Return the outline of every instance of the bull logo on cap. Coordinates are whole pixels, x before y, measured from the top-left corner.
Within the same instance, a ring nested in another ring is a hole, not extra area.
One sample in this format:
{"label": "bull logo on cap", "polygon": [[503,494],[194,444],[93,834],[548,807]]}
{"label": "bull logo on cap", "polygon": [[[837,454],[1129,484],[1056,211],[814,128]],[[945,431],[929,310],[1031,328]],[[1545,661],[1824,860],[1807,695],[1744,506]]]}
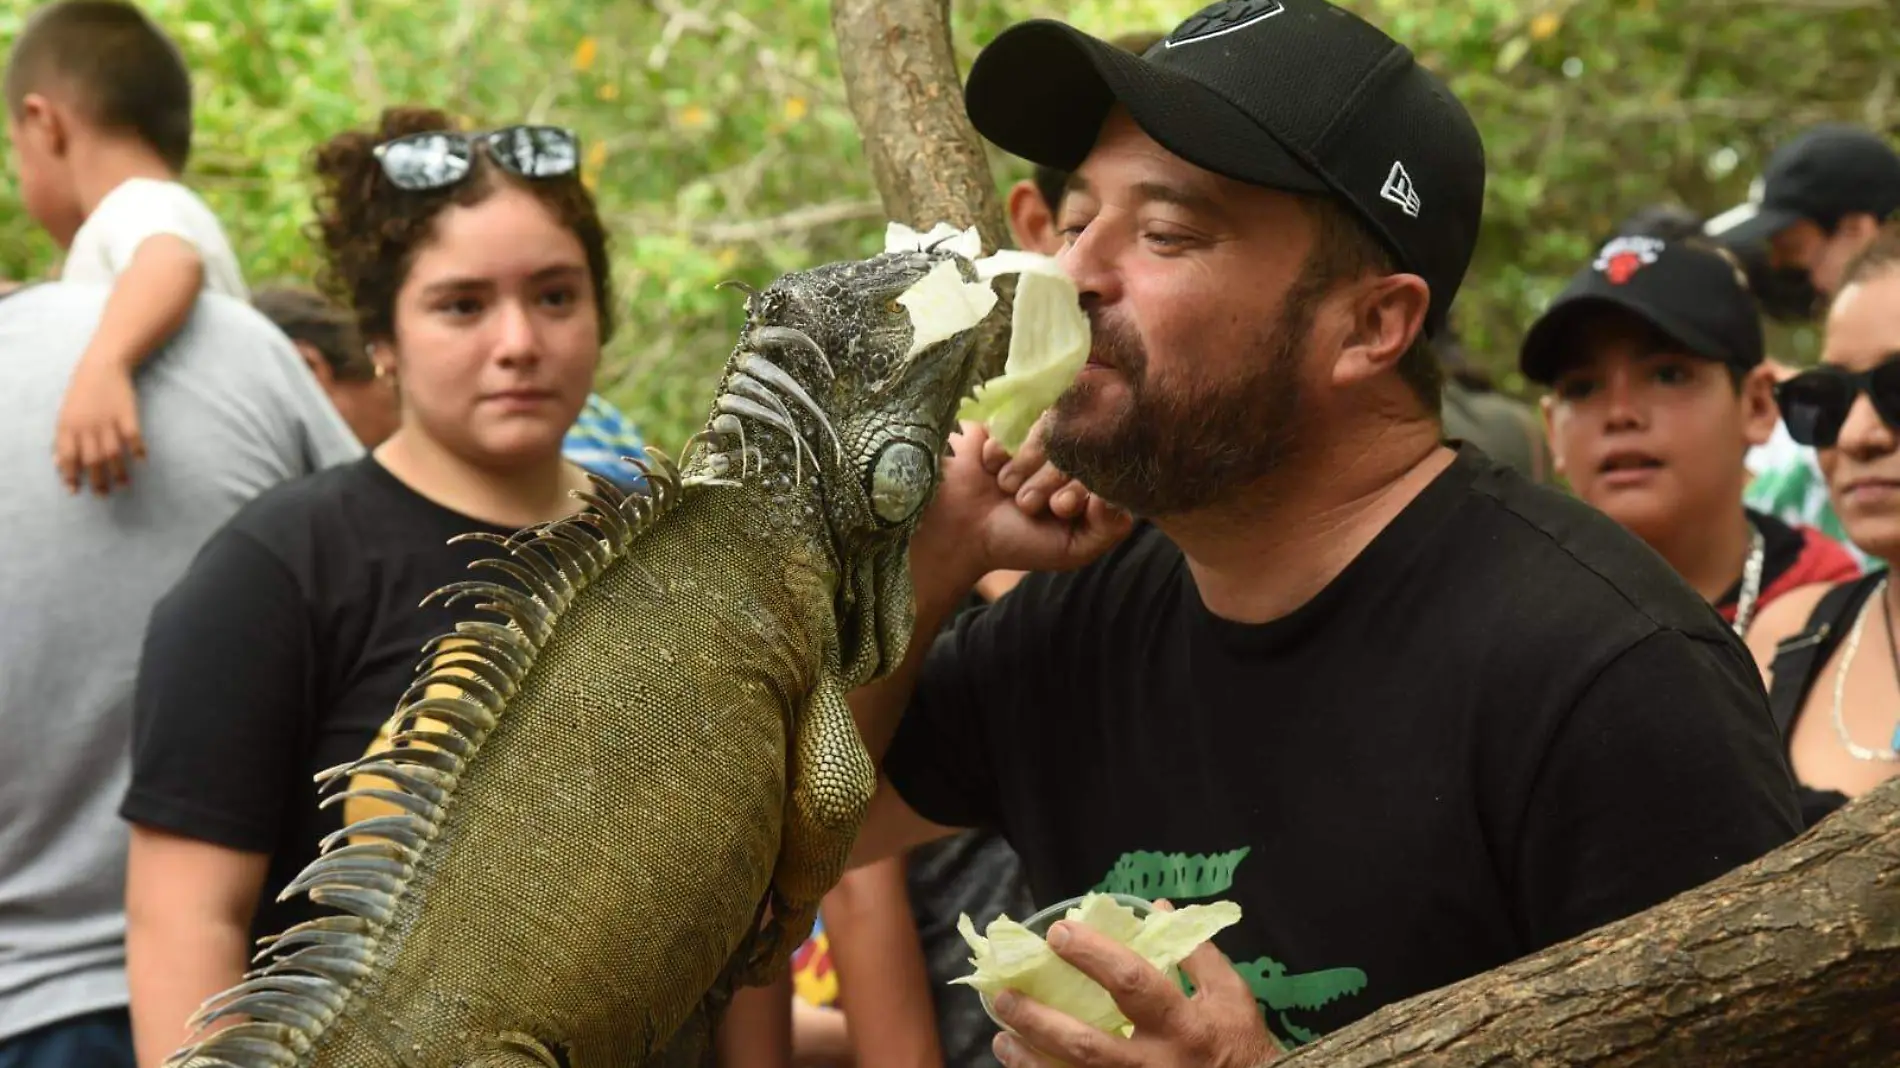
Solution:
{"label": "bull logo on cap", "polygon": [[1229,0],[1204,9],[1184,22],[1164,42],[1166,47],[1171,48],[1237,31],[1284,12],[1284,4],[1275,0]]}
{"label": "bull logo on cap", "polygon": [[1624,285],[1643,267],[1656,262],[1665,244],[1662,240],[1644,236],[1616,237],[1602,248],[1593,264],[1594,269],[1603,274],[1613,285]]}

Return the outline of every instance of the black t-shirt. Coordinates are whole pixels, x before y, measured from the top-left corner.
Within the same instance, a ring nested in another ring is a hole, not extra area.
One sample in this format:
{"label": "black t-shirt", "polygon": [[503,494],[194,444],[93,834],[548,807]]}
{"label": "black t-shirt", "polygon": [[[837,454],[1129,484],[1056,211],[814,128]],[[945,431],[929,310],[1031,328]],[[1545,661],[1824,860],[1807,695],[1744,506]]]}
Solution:
{"label": "black t-shirt", "polygon": [[343,825],[342,804],[319,810],[315,773],[363,755],[414,679],[424,644],[462,620],[486,617],[470,605],[417,607],[428,593],[463,578],[501,579],[486,568],[468,572],[470,562],[498,551],[478,543],[445,544],[453,536],[474,531],[513,533],[452,511],[417,494],[370,457],[279,486],[255,499],[207,542],[181,581],[155,606],[135,695],[132,779],[120,813],[132,822],[239,850],[272,855],[253,930],[256,935],[275,933],[322,912],[301,894],[279,904],[275,896],[315,857],[320,838]]}
{"label": "black t-shirt", "polygon": [[1072,575],[1034,575],[994,606],[968,615],[936,643],[883,769],[903,798],[924,817],[949,826],[1000,828],[1021,856],[1034,897],[1043,905],[1097,888],[1186,903],[1227,898],[1243,906],[1243,920],[1216,940],[1253,988],[1273,1031],[1296,1044],[1413,994],[1445,985],[1655,904],[1770,850],[1799,832],[1794,785],[1749,654],[1711,608],[1640,542],[1588,506],[1529,483],[1469,447],[1321,593],[1287,617],[1259,626],[1221,620],[1206,610],[1178,548],[1146,525],[1104,559]]}

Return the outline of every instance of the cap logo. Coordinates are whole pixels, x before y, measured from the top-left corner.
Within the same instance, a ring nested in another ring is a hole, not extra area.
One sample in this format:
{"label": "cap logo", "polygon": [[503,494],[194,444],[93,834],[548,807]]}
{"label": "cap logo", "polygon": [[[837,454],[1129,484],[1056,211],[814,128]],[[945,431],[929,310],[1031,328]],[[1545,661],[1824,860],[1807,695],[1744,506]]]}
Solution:
{"label": "cap logo", "polygon": [[1179,26],[1164,42],[1165,47],[1171,48],[1228,34],[1248,27],[1284,12],[1284,4],[1275,0],[1228,0],[1208,8],[1193,16]]}
{"label": "cap logo", "polygon": [[1627,236],[1613,239],[1602,248],[1593,264],[1594,269],[1603,274],[1613,285],[1623,285],[1644,266],[1655,263],[1665,244],[1662,240],[1645,236]]}
{"label": "cap logo", "polygon": [[1380,192],[1380,197],[1398,205],[1409,217],[1418,218],[1422,203],[1414,187],[1410,176],[1401,162],[1395,160]]}

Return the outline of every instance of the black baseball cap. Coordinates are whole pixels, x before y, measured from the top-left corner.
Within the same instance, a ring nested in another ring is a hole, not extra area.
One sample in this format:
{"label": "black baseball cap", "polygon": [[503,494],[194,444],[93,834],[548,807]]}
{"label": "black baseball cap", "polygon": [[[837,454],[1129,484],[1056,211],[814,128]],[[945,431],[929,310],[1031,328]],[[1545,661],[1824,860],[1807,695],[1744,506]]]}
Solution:
{"label": "black baseball cap", "polygon": [[1594,309],[1617,307],[1628,310],[1682,346],[1687,353],[1746,370],[1761,364],[1765,350],[1762,325],[1740,267],[1722,251],[1700,245],[1641,235],[1615,237],[1602,247],[1591,264],[1576,274],[1528,331],[1520,348],[1519,367],[1528,379],[1548,386],[1561,372],[1580,318]]}
{"label": "black baseball cap", "polygon": [[1883,221],[1900,206],[1900,154],[1882,138],[1865,129],[1845,124],[1822,124],[1808,129],[1773,152],[1749,201],[1709,220],[1704,232],[1727,245],[1740,246],[1762,241],[1806,218],[1830,230],[1845,216],[1865,212]]}
{"label": "black baseball cap", "polygon": [[1426,331],[1436,334],[1468,268],[1481,217],[1486,165],[1481,138],[1468,113],[1441,80],[1417,64],[1411,52],[1357,16],[1322,0],[1223,0],[1199,11],[1138,57],[1058,21],[1037,19],[1011,27],[984,48],[975,61],[966,88],[966,110],[977,131],[1003,150],[1045,166],[1073,172],[1088,155],[1111,108],[1119,102],[1148,136],[1187,162],[1238,181],[1293,192],[1334,195],[1389,249],[1402,269],[1422,276],[1431,289]]}

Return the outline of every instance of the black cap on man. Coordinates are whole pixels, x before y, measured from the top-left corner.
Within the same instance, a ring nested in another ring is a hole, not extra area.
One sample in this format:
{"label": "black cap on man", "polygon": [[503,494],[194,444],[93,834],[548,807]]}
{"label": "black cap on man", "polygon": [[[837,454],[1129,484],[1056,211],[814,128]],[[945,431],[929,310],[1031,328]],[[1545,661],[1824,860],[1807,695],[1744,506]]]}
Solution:
{"label": "black cap on man", "polygon": [[967,111],[978,132],[1008,152],[1045,166],[1072,172],[1089,153],[1105,117],[1119,103],[1154,142],[1200,168],[1246,183],[1297,193],[1329,194],[1345,204],[1405,270],[1418,274],[1431,287],[1426,332],[1437,333],[1469,265],[1481,216],[1485,174],[1482,140],[1466,111],[1438,77],[1418,65],[1410,51],[1355,15],[1321,0],[1224,0],[1201,10],[1138,57],[1060,22],[1038,19],[1008,29],[986,48],[972,67],[966,93]]}

